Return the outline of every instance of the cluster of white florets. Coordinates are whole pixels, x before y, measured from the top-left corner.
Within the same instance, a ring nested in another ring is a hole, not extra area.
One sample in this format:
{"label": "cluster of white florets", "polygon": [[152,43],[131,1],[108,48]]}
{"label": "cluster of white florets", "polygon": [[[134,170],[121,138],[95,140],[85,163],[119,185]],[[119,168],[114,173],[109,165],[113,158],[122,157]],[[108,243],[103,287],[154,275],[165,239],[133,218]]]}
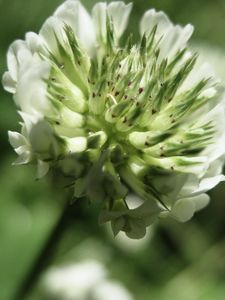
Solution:
{"label": "cluster of white florets", "polygon": [[[46,21],[38,34],[28,32],[24,41],[20,40],[16,41],[10,46],[8,54],[8,71],[4,74],[3,83],[6,90],[12,93],[23,121],[21,133],[9,132],[10,142],[19,156],[15,164],[37,163],[38,169],[38,177],[45,175],[50,168],[59,168],[67,175],[71,176],[76,198],[86,198],[91,202],[102,202],[101,222],[111,221],[113,230],[116,235],[122,229],[132,238],[139,238],[144,236],[146,229],[158,216],[169,215],[181,221],[186,221],[198,210],[204,207],[209,201],[209,197],[205,192],[223,180],[222,169],[222,160],[225,150],[224,136],[225,131],[224,105],[219,83],[207,64],[197,65],[197,55],[188,51],[187,44],[194,28],[190,25],[183,27],[173,25],[165,14],[152,9],[145,13],[140,24],[140,42],[135,44],[129,37],[122,47],[120,39],[126,28],[132,5],[121,2],[103,3],[96,4],[90,16],[79,1],[68,0],[57,9],[53,16]],[[128,196],[133,193],[140,197],[139,203],[130,203]]]}

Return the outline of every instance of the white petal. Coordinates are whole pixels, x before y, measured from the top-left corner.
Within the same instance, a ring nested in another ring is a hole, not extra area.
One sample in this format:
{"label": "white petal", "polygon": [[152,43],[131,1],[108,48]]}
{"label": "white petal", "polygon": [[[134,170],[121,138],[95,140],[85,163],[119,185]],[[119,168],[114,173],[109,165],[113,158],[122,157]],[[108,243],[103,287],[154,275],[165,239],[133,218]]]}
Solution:
{"label": "white petal", "polygon": [[29,65],[24,65],[21,70],[17,86],[17,90],[15,96],[14,94],[14,99],[16,103],[20,108],[23,112],[30,113],[34,113],[34,111],[43,114],[50,109],[49,104],[47,97],[47,85],[44,80],[48,78],[50,70],[50,65],[46,62],[40,61],[33,58]]}
{"label": "white petal", "polygon": [[7,53],[7,63],[9,72],[11,76],[14,81],[17,81],[19,66],[24,63],[28,61],[32,56],[32,55],[26,44],[26,42],[21,40],[17,40],[11,44]]}
{"label": "white petal", "polygon": [[74,138],[65,138],[65,139],[67,143],[68,152],[71,153],[79,153],[85,151],[87,147],[87,141],[86,137],[76,137]]}
{"label": "white petal", "polygon": [[26,139],[25,138],[22,134],[18,133],[19,132],[8,131],[9,141],[11,145],[13,148],[17,148],[23,145],[26,145],[27,143]]}
{"label": "white petal", "polygon": [[224,144],[225,136],[225,130],[224,132],[225,124],[225,117],[224,104],[220,103],[213,108],[211,108],[206,114],[201,117],[200,122],[205,123],[210,122],[212,123],[214,127],[215,133],[213,141],[202,153],[204,155],[208,156],[208,160],[210,164],[225,154],[225,142]]}
{"label": "white petal", "polygon": [[193,32],[193,26],[189,24],[184,27],[184,28],[178,25],[170,27],[170,28],[165,34],[162,39],[160,43],[160,48],[159,61],[160,61],[164,58],[172,58],[178,51],[184,49]]}
{"label": "white petal", "polygon": [[23,136],[28,137],[33,126],[33,125],[37,123],[41,117],[35,114],[31,114],[33,115],[23,112],[19,111],[19,115],[20,115],[24,123],[24,125],[22,129],[22,132]]}
{"label": "white petal", "polygon": [[101,41],[105,42],[106,38],[106,27],[107,13],[113,23],[116,37],[119,39],[125,31],[132,8],[132,4],[131,3],[126,5],[124,2],[120,1],[116,2],[112,2],[108,5],[105,3],[101,2],[96,4],[92,10],[92,14],[94,21],[95,24],[97,37],[99,41]]}
{"label": "white petal", "polygon": [[84,117],[79,113],[73,111],[64,106],[65,107],[62,107],[60,114],[60,119],[59,121],[62,126],[75,128],[80,127],[84,124]]}
{"label": "white petal", "polygon": [[93,22],[90,16],[86,10],[83,6],[79,1],[69,0],[65,2],[60,6],[58,8],[55,12],[54,15],[55,16],[70,26],[71,26],[74,31],[78,37],[82,44],[88,51],[89,54],[92,54],[94,49],[95,43],[95,35]]}
{"label": "white petal", "polygon": [[2,79],[2,83],[4,87],[5,90],[9,92],[14,94],[16,91],[16,83],[12,78],[10,74],[11,73],[7,71],[7,72],[4,73]]}
{"label": "white petal", "polygon": [[96,32],[98,41],[104,40],[102,41],[105,42],[106,36],[106,16],[107,4],[102,2],[101,2],[99,3],[98,3],[93,7],[92,14],[96,29]]}
{"label": "white petal", "polygon": [[194,198],[193,199],[195,206],[195,211],[198,211],[202,209],[208,205],[210,201],[210,197],[206,194],[202,194]]}
{"label": "white petal", "polygon": [[165,13],[161,12],[156,12],[155,9],[151,9],[146,12],[142,18],[141,22],[140,23],[140,30],[141,36],[146,33],[150,33],[155,26],[156,24],[157,26],[157,34],[161,36],[162,35],[172,27],[172,23],[171,22]]}
{"label": "white petal", "polygon": [[55,56],[60,57],[57,39],[63,44],[66,42],[68,42],[67,39],[64,29],[64,23],[59,19],[55,17],[51,17],[46,20],[41,29],[39,33],[41,37],[45,42],[49,51],[55,55]]}
{"label": "white petal", "polygon": [[31,159],[31,155],[30,151],[23,151],[16,160],[13,164],[14,165],[18,165],[25,164],[29,163]]}
{"label": "white petal", "polygon": [[219,175],[209,178],[205,178],[201,181],[199,187],[192,193],[195,194],[203,193],[205,192],[212,189],[213,188],[219,183],[222,181],[225,181],[225,176],[223,175]]}
{"label": "white petal", "polygon": [[30,150],[28,145],[26,144],[25,144],[21,146],[15,149],[14,149],[16,153],[20,156],[27,152],[28,153],[29,152],[30,154]]}
{"label": "white petal", "polygon": [[194,202],[192,198],[186,198],[178,200],[172,208],[171,211],[171,216],[172,216],[176,219],[181,222],[185,222],[192,218],[193,215],[195,211],[195,206]]}
{"label": "white petal", "polygon": [[225,161],[225,159],[224,155],[219,158],[213,161],[213,163],[211,163],[204,177],[204,178],[208,178],[216,176],[221,174],[223,170],[223,166]]}
{"label": "white petal", "polygon": [[120,283],[107,281],[103,281],[99,284],[96,287],[93,292],[94,296],[94,299],[103,300],[116,300],[114,299],[121,300],[133,300],[133,298],[131,295]]}
{"label": "white petal", "polygon": [[221,48],[211,44],[210,43],[200,42],[201,43],[196,43],[193,45],[193,49],[199,53],[199,61],[201,64],[207,61],[211,63],[217,75],[224,80],[225,78],[225,67],[224,69],[225,61],[225,57],[223,49],[221,49]]}
{"label": "white petal", "polygon": [[43,160],[38,160],[37,169],[37,177],[38,179],[43,177],[48,173],[49,169],[49,163],[42,161]]}
{"label": "white petal", "polygon": [[157,29],[156,36],[162,38],[160,43],[160,47],[159,64],[163,58],[170,58],[177,53],[177,51],[182,49],[185,47],[193,32],[193,26],[189,24],[186,26],[184,28],[178,25],[174,26],[166,15],[162,12],[156,12],[153,8],[145,13],[141,21],[140,26],[140,32],[142,36],[145,33],[150,33],[157,24]]}
{"label": "white petal", "polygon": [[200,95],[200,97],[213,98],[216,94],[217,92],[215,88],[213,87],[212,87],[205,89]]}
{"label": "white petal", "polygon": [[182,188],[180,190],[178,196],[178,198],[182,198],[187,197],[193,193],[199,186],[200,179],[195,174],[187,175],[187,176]]}
{"label": "white petal", "polygon": [[29,138],[32,148],[36,153],[41,154],[49,154],[50,156],[50,151],[55,151],[55,149],[57,153],[58,147],[57,143],[55,140],[54,132],[50,126],[47,122],[42,120],[32,126],[32,128],[30,132]]}
{"label": "white petal", "polygon": [[195,212],[200,210],[207,206],[210,200],[210,197],[206,194],[201,194],[196,196],[179,199],[172,208],[171,211],[171,216],[181,222],[185,222],[191,219]]}
{"label": "white petal", "polygon": [[116,35],[117,35],[117,38],[120,38],[124,32],[126,30],[130,14],[133,6],[132,3],[126,4],[124,2],[120,1],[116,2],[111,2],[108,6],[108,13],[113,22]]}
{"label": "white petal", "polygon": [[34,53],[40,50],[43,46],[43,41],[41,37],[37,34],[33,32],[28,32],[27,34],[26,32],[25,38],[28,48],[30,49],[32,53]]}
{"label": "white petal", "polygon": [[[146,163],[147,163],[151,166],[156,166],[160,167],[164,169],[171,170],[171,169],[179,172],[196,174],[197,176],[201,178],[205,173],[208,168],[208,166],[207,157],[203,156],[194,157],[174,156],[163,158],[156,158],[150,155],[146,154],[144,154],[143,157]],[[145,153],[147,153],[148,150],[145,150]]]}
{"label": "white petal", "polygon": [[[207,63],[201,64],[203,65],[196,64],[192,71],[184,82],[179,90],[179,93],[181,93],[184,91],[189,90],[194,87],[197,83],[204,79],[215,78],[215,74],[213,68]],[[211,85],[215,83],[215,80],[211,80],[207,83]]]}

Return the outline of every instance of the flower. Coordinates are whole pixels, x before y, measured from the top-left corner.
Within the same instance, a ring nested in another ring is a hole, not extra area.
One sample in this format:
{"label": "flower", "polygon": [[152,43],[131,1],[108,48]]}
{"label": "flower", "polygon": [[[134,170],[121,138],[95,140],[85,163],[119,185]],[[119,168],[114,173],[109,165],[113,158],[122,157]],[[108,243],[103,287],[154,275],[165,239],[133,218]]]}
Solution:
{"label": "flower", "polygon": [[[120,42],[126,28],[132,5],[121,2],[98,3],[94,6],[91,17],[79,1],[68,0],[57,9],[52,17],[46,21],[38,34],[30,32],[26,34],[24,41],[18,39],[10,46],[7,57],[9,70],[3,75],[3,84],[6,90],[11,92],[22,117],[22,133],[9,132],[10,142],[19,156],[16,164],[36,162],[38,166],[38,177],[45,175],[49,168],[59,168],[66,174],[73,178],[74,198],[87,198],[90,203],[99,203],[103,206],[99,219],[101,223],[111,221],[113,231],[115,235],[121,230],[132,238],[140,238],[145,235],[146,229],[158,216],[170,216],[182,222],[189,220],[194,213],[208,204],[209,196],[205,193],[223,180],[222,169],[225,150],[224,138],[225,134],[224,101],[222,85],[208,65],[198,63],[197,54],[190,51],[187,44],[194,30],[191,25],[184,26],[173,25],[165,14],[151,9],[144,14],[140,24],[140,42],[134,43],[131,35]],[[128,197],[131,192],[140,198],[138,205],[132,206]]]}
{"label": "flower", "polygon": [[109,280],[107,277],[107,273],[104,265],[98,261],[92,260],[85,260],[72,265],[66,265],[58,267],[53,267],[47,272],[43,278],[42,282],[42,293],[46,296],[56,299],[73,300],[84,300],[88,299],[99,300],[103,300],[107,299],[112,300],[132,300],[133,298],[129,292],[125,288],[122,284],[116,281]]}

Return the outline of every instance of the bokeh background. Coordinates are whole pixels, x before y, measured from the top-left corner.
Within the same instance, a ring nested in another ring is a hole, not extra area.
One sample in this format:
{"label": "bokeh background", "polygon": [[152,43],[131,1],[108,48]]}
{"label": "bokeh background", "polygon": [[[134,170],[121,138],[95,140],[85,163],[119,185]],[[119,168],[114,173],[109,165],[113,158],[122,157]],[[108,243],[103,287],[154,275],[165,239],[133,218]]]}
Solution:
{"label": "bokeh background", "polygon": [[[138,242],[131,242],[122,236],[114,239],[108,227],[99,227],[97,223],[97,212],[94,208],[84,209],[80,208],[76,218],[70,218],[63,236],[51,255],[49,263],[50,267],[77,263],[86,259],[93,259],[102,263],[107,270],[109,278],[121,282],[129,291],[135,300],[164,300],[171,299],[194,300],[225,300],[225,184],[221,184],[211,192],[212,201],[208,207],[196,215],[194,219],[182,225],[170,219],[162,220],[149,229],[146,239]],[[32,166],[16,167],[11,165],[16,157],[8,143],[7,130],[17,130],[19,119],[11,96],[0,88],[0,230],[0,300],[24,300],[15,298],[16,293],[27,277],[34,263],[60,216],[65,200],[65,188],[52,176],[39,181],[35,181],[35,171]],[[152,7],[165,11],[175,23],[185,24],[192,23],[195,27],[195,33],[192,40],[194,47],[199,48],[218,70],[219,74],[225,78],[225,0],[136,0],[130,20],[129,30],[138,36],[138,23],[145,10]],[[26,31],[38,31],[44,21],[62,1],[58,0],[0,0],[0,76],[6,70],[6,54],[8,46],[13,40],[24,37]],[[41,280],[26,299],[34,300],[57,299],[46,295],[43,291]],[[83,4],[90,10],[96,0],[82,0]]]}

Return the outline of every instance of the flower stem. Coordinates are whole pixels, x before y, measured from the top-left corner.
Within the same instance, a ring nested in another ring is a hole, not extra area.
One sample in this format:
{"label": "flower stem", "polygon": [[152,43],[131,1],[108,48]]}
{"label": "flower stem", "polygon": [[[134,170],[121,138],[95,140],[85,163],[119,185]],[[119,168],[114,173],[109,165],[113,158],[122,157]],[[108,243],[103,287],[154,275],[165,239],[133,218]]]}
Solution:
{"label": "flower stem", "polygon": [[[19,289],[15,295],[14,300],[25,300],[29,296],[39,279],[43,272],[51,263],[54,257],[55,251],[64,233],[70,224],[73,219],[77,217],[77,211],[80,211],[77,208],[76,203],[72,204],[66,204],[60,217],[56,225],[50,234],[46,242],[43,246],[39,254],[30,271]],[[73,208],[76,206],[76,209]]]}

